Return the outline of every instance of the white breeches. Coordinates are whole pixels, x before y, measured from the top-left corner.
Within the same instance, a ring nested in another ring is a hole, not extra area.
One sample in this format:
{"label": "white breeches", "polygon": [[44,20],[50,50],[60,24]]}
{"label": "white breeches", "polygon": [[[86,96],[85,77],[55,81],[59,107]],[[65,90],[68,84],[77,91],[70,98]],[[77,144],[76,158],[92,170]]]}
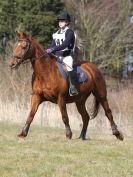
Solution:
{"label": "white breeches", "polygon": [[72,56],[65,56],[67,57],[63,57],[63,59],[62,59],[64,63],[66,66],[67,71],[72,71],[73,69],[73,60]]}

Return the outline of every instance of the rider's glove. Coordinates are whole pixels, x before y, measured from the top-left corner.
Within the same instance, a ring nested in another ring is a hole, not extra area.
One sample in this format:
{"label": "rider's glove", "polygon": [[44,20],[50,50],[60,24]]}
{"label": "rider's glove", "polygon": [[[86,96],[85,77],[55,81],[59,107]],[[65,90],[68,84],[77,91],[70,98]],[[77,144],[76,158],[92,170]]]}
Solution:
{"label": "rider's glove", "polygon": [[47,51],[46,52],[49,54],[50,54],[55,50],[53,48],[49,48],[45,50]]}

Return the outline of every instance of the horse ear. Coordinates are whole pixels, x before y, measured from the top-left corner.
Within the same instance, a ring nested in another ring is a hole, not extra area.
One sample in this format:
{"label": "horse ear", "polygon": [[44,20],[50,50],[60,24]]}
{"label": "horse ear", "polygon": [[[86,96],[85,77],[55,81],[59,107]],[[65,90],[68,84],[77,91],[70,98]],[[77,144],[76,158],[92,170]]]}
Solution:
{"label": "horse ear", "polygon": [[22,34],[21,32],[22,38],[27,38],[28,37],[27,34],[26,35],[23,31]]}
{"label": "horse ear", "polygon": [[19,38],[20,38],[20,34],[17,30],[16,32],[16,36]]}

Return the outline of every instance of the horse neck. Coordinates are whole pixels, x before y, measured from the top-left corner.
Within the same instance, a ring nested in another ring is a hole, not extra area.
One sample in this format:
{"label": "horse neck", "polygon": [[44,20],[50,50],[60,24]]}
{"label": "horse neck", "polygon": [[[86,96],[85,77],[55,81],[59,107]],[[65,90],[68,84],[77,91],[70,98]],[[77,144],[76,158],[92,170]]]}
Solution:
{"label": "horse neck", "polygon": [[35,52],[35,56],[31,61],[31,62],[35,75],[37,75],[41,77],[45,77],[49,75],[54,64],[54,60],[49,57],[51,56],[47,56],[49,55],[38,51]]}
{"label": "horse neck", "polygon": [[51,70],[54,66],[55,64],[55,60],[50,57],[44,50],[43,46],[36,41],[32,41],[34,42],[32,44],[34,48],[33,59],[31,59],[31,61],[33,68],[35,74],[42,77],[46,77],[47,76],[48,78],[49,74],[50,76]]}
{"label": "horse neck", "polygon": [[34,49],[33,52],[34,50],[33,54],[33,58],[39,58],[43,56],[43,55],[47,53],[45,52],[43,46],[37,42],[35,40],[34,42],[33,40],[32,45]]}

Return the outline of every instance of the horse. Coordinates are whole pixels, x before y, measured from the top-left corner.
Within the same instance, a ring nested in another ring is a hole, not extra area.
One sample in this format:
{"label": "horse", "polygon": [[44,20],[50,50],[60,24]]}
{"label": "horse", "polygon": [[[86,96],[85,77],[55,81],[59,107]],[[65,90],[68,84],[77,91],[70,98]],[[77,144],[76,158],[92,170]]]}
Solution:
{"label": "horse", "polygon": [[18,33],[17,31],[16,37],[18,41],[15,43],[12,56],[9,61],[9,65],[11,69],[17,68],[26,61],[30,60],[31,64],[33,68],[32,85],[32,91],[31,106],[30,111],[26,120],[26,122],[21,132],[18,136],[21,138],[23,138],[27,136],[32,122],[34,118],[36,112],[39,106],[42,102],[49,101],[53,103],[58,104],[62,117],[63,122],[65,126],[65,132],[68,139],[72,139],[72,132],[69,123],[69,118],[67,112],[66,104],[72,103],[74,102],[80,115],[81,115],[83,124],[79,138],[85,141],[86,137],[86,134],[90,118],[85,106],[86,100],[92,93],[94,97],[94,104],[93,108],[92,119],[96,117],[98,113],[100,104],[104,108],[105,114],[109,121],[112,130],[112,134],[116,136],[117,139],[121,140],[125,139],[123,135],[118,129],[113,119],[113,117],[107,98],[107,93],[105,80],[101,72],[96,65],[90,62],[86,61],[80,61],[79,64],[82,69],[86,74],[88,78],[86,82],[78,84],[76,87],[80,93],[78,95],[70,96],[69,93],[69,86],[68,81],[64,79],[60,73],[56,63],[57,59],[53,54],[49,54],[45,51],[43,46],[31,35],[22,32]]}

